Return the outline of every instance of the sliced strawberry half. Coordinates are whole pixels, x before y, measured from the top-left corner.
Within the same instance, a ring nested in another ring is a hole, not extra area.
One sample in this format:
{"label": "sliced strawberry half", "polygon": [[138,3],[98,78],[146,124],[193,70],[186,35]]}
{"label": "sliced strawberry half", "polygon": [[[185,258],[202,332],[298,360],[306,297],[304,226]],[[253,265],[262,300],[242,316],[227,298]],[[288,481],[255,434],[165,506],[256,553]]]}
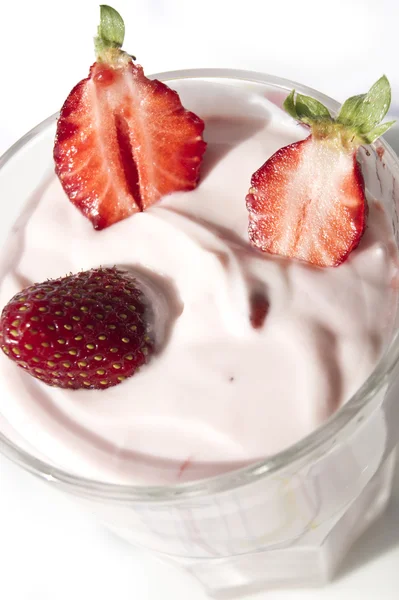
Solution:
{"label": "sliced strawberry half", "polygon": [[62,107],[58,122],[54,150],[56,172],[68,197],[93,224],[96,229],[102,229],[137,212],[145,210],[165,195],[175,191],[191,190],[197,185],[202,157],[206,147],[202,137],[204,123],[198,116],[184,109],[177,93],[161,82],[145,77],[142,67],[133,63],[132,57],[120,49],[124,35],[124,26],[120,15],[108,6],[101,6],[101,22],[96,40],[97,61],[91,67],[89,77],[75,86]]}
{"label": "sliced strawberry half", "polygon": [[326,107],[314,99],[291,92],[283,105],[291,116],[311,127],[311,135],[306,139],[281,148],[254,173],[246,200],[249,216],[249,235],[251,243],[262,251],[304,261],[320,267],[339,266],[358,245],[366,227],[367,209],[363,177],[356,157],[358,146],[371,143],[391,127],[394,122],[380,124],[389,108],[391,95],[388,79],[384,76],[365,94],[348,99],[342,106],[337,118],[333,119]]}

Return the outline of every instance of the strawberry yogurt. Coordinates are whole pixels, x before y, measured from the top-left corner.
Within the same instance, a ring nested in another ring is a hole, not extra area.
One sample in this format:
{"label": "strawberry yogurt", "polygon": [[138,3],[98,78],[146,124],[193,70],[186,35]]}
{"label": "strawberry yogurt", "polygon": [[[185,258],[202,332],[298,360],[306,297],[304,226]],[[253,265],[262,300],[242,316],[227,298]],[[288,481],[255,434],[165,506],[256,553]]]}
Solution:
{"label": "strawberry yogurt", "polygon": [[122,384],[104,391],[68,391],[47,387],[22,372],[5,357],[0,356],[0,414],[25,449],[67,471],[93,479],[124,484],[171,484],[216,475],[274,454],[309,434],[346,402],[371,373],[390,337],[397,288],[398,262],[391,227],[378,199],[370,198],[368,228],[359,246],[339,268],[320,269],[261,253],[250,246],[247,233],[248,221],[245,199],[252,173],[278,148],[306,136],[306,131],[257,91],[256,86],[180,80],[170,85],[179,92],[183,105],[205,120],[206,152],[199,186],[194,191],[171,194],[152,208],[98,232],[67,199],[55,175],[48,180],[36,204],[28,206],[10,236],[4,252],[0,298],[2,307],[19,290],[34,282],[101,265],[116,265],[130,269],[142,282],[154,306],[157,353],[139,373]]}

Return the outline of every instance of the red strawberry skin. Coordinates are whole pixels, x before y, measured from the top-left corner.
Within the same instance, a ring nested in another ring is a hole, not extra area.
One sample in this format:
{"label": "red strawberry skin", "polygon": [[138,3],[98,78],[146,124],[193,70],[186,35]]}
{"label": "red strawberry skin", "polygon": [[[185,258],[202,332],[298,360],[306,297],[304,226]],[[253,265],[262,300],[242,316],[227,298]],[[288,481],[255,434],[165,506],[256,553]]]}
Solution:
{"label": "red strawberry skin", "polygon": [[74,88],[63,105],[58,122],[54,150],[55,170],[69,199],[92,223],[95,229],[102,229],[137,212],[145,210],[165,195],[177,191],[193,190],[197,185],[201,161],[206,147],[202,137],[204,123],[199,117],[183,108],[177,93],[161,82],[145,77],[142,67],[130,61],[116,65],[97,62],[92,65],[89,76]]}
{"label": "red strawberry skin", "polygon": [[301,260],[322,267],[341,265],[358,245],[365,230],[367,211],[363,177],[354,151],[346,151],[325,140],[316,140],[310,137],[280,149],[255,172],[251,180],[251,188],[246,198],[247,208],[249,212],[249,237],[252,245],[265,252]]}
{"label": "red strawberry skin", "polygon": [[30,286],[14,296],[3,310],[0,321],[0,342],[3,352],[20,367],[34,377],[51,386],[73,389],[104,389],[118,384],[135,373],[148,359],[152,351],[151,332],[151,308],[137,281],[127,273],[113,268],[100,268]]}

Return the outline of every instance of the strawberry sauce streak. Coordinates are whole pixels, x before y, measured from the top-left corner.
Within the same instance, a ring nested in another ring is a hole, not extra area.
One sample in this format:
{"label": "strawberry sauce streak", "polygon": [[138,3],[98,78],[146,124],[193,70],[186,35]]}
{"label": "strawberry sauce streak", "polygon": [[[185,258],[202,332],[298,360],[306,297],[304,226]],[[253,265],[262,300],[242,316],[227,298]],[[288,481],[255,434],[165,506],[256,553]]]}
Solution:
{"label": "strawberry sauce streak", "polygon": [[268,312],[270,304],[268,299],[264,293],[260,291],[256,291],[251,294],[250,299],[250,320],[251,324],[254,329],[260,329],[263,325]]}

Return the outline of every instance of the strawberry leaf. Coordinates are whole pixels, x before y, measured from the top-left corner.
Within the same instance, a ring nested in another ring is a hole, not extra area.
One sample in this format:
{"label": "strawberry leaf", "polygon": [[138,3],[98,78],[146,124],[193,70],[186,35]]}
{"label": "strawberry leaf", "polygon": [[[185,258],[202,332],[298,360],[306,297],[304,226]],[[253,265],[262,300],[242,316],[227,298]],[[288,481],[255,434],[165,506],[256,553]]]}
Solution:
{"label": "strawberry leaf", "polygon": [[391,101],[391,90],[389,82],[385,74],[371,87],[368,93],[349,98],[342,106],[337,119],[337,122],[356,131],[360,137],[364,137],[375,129],[385,116],[388,111]]}
{"label": "strawberry leaf", "polygon": [[326,120],[331,121],[331,116],[327,108],[320,102],[313,98],[299,94],[295,94],[295,90],[293,90],[286,99],[283,106],[287,113],[297,120],[298,120],[308,125],[310,125],[316,121],[324,121]]}
{"label": "strawberry leaf", "polygon": [[125,34],[125,28],[123,20],[119,13],[114,9],[107,5],[100,5],[100,25],[98,26],[97,35],[94,40],[95,45],[96,61],[111,64],[126,63],[136,58],[121,50]]}
{"label": "strawberry leaf", "polygon": [[295,90],[292,90],[290,94],[288,95],[283,104],[283,107],[288,114],[293,118],[297,120],[299,120],[295,105]]}
{"label": "strawberry leaf", "polygon": [[350,126],[354,123],[361,107],[366,97],[366,94],[362,94],[351,97],[345,101],[340,110],[339,114],[336,121],[346,126]]}
{"label": "strawberry leaf", "polygon": [[363,135],[364,142],[368,144],[372,143],[381,136],[397,122],[395,121],[391,121],[389,122],[383,123],[376,127],[368,133]]}
{"label": "strawberry leaf", "polygon": [[322,120],[331,119],[331,116],[327,108],[321,103],[315,99],[308,96],[297,94],[296,101],[296,110],[300,120],[306,123],[310,124],[315,121]]}
{"label": "strawberry leaf", "polygon": [[103,42],[103,43],[109,47],[121,48],[123,44],[125,33],[125,27],[123,19],[117,11],[108,5],[100,5],[100,24],[98,28],[98,36]]}

